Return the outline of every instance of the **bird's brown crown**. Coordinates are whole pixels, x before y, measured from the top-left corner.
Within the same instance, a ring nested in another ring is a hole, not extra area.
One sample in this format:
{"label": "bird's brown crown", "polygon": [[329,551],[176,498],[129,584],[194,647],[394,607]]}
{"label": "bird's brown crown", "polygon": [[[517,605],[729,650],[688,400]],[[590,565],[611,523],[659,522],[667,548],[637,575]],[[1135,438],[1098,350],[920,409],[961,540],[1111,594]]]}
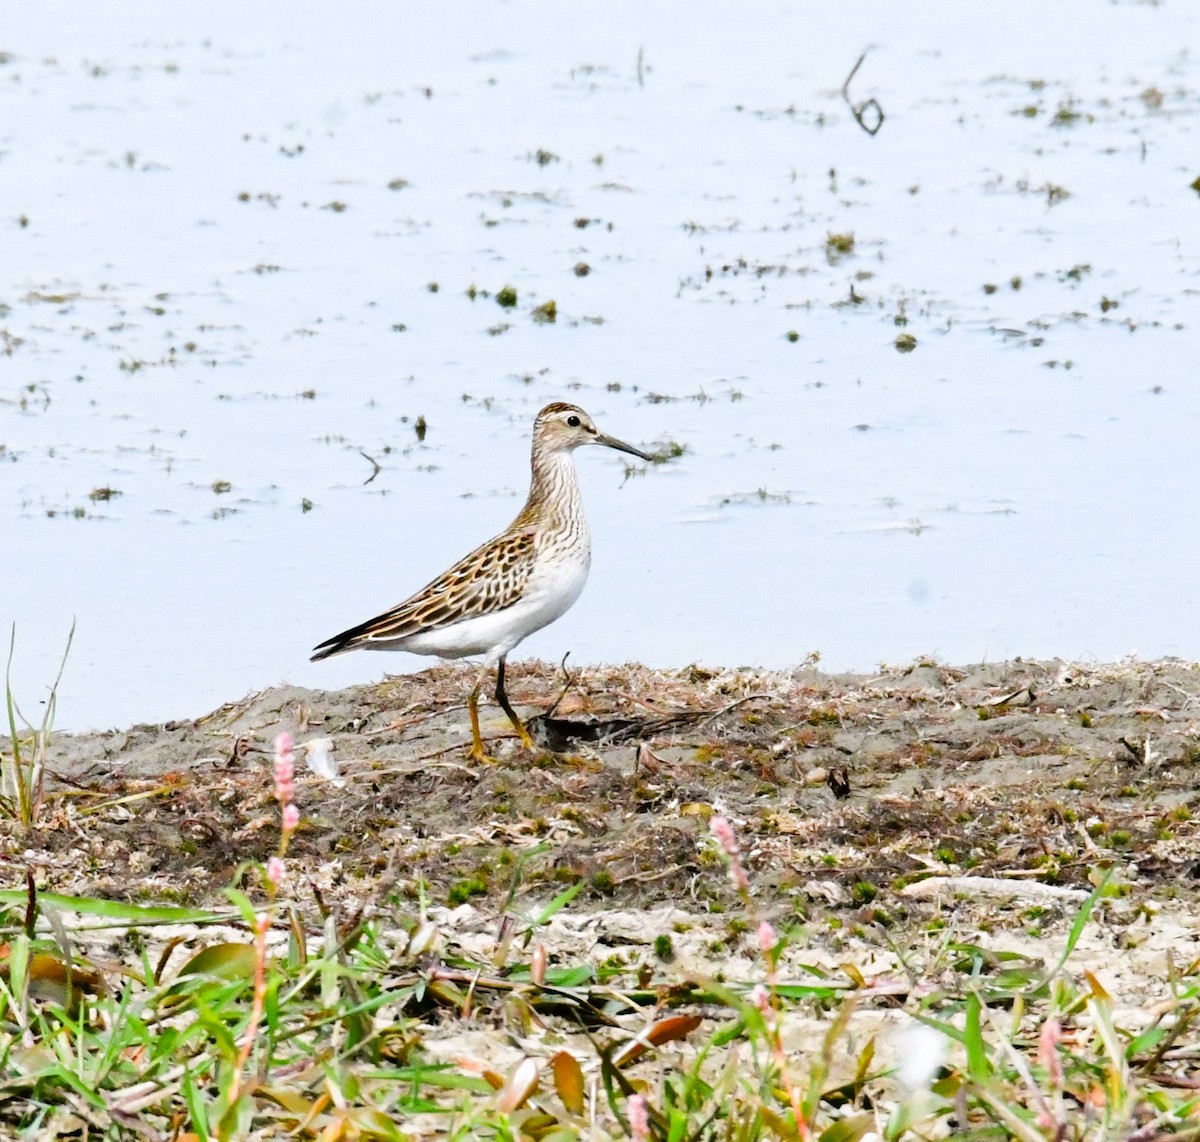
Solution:
{"label": "bird's brown crown", "polygon": [[566,402],[557,401],[546,405],[540,411],[538,415],[539,420],[549,416],[564,412],[572,411],[578,413],[584,412],[579,406]]}

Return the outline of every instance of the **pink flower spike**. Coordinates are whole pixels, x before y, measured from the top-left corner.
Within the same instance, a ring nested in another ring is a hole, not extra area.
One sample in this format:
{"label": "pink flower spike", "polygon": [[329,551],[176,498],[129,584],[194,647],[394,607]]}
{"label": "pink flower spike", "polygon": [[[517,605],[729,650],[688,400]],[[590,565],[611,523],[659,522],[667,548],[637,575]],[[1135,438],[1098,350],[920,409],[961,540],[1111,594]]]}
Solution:
{"label": "pink flower spike", "polygon": [[749,994],[749,999],[760,1012],[767,1014],[770,1009],[770,997],[766,988],[760,983],[754,985]]}
{"label": "pink flower spike", "polygon": [[1053,1087],[1057,1088],[1062,1086],[1064,1077],[1062,1063],[1057,1048],[1062,1038],[1062,1027],[1056,1019],[1049,1018],[1043,1024],[1039,1034],[1037,1054],[1038,1060],[1045,1069]]}
{"label": "pink flower spike", "polygon": [[284,806],[282,813],[282,827],[285,833],[289,834],[297,828],[300,820],[300,815],[298,807],[293,803],[289,803]]}
{"label": "pink flower spike", "polygon": [[649,1121],[647,1105],[642,1095],[634,1094],[628,1098],[626,1105],[629,1120],[630,1136],[636,1142],[641,1142],[649,1138]]}
{"label": "pink flower spike", "polygon": [[290,801],[294,785],[294,769],[293,746],[291,735],[285,731],[277,735],[275,739],[274,769],[275,791],[276,797],[282,804]]}
{"label": "pink flower spike", "polygon": [[718,815],[711,818],[709,825],[710,831],[720,846],[728,862],[730,877],[736,889],[743,895],[748,895],[750,890],[748,878],[740,859],[740,851],[735,833],[727,818]]}
{"label": "pink flower spike", "polygon": [[277,856],[272,856],[267,860],[266,874],[269,881],[274,885],[278,885],[284,876],[285,866],[283,859]]}
{"label": "pink flower spike", "polygon": [[274,743],[276,764],[284,763],[290,768],[293,763],[293,741],[289,732],[283,731],[276,736]]}
{"label": "pink flower spike", "polygon": [[760,948],[764,955],[770,954],[776,947],[778,943],[778,937],[772,925],[766,921],[762,921],[759,925],[757,931]]}
{"label": "pink flower spike", "polygon": [[719,815],[711,818],[709,825],[710,831],[717,841],[728,858],[735,859],[740,852],[736,836],[731,825],[727,819]]}

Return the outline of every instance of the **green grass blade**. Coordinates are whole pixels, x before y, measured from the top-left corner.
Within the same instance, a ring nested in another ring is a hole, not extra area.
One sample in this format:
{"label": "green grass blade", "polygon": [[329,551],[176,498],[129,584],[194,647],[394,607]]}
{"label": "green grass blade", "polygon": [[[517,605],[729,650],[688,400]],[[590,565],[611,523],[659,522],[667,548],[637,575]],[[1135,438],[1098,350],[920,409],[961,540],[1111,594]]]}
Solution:
{"label": "green grass blade", "polygon": [[967,1055],[968,1073],[975,1082],[983,1082],[988,1078],[991,1072],[982,1033],[982,1005],[978,994],[973,992],[967,997],[966,1006],[964,1039]]}
{"label": "green grass blade", "polygon": [[[120,901],[99,898],[79,897],[43,892],[39,894],[39,901],[67,912],[100,917],[131,925],[150,924],[205,923],[228,921],[231,912],[173,906],[139,906]],[[0,889],[0,904],[24,905],[28,898],[26,889]]]}
{"label": "green grass blade", "polygon": [[1072,954],[1084,931],[1087,923],[1095,906],[1105,893],[1108,885],[1116,872],[1115,863],[1105,874],[1100,882],[1081,906],[1072,925],[1065,947],[1058,961],[1040,982],[1039,987],[1043,987],[1050,983],[1060,972]]}
{"label": "green grass blade", "polygon": [[185,1069],[183,1077],[183,1090],[184,1098],[191,1120],[190,1125],[193,1132],[198,1135],[202,1142],[209,1142],[211,1135],[209,1130],[205,1103],[202,1099],[194,1081],[190,1069]]}
{"label": "green grass blade", "polygon": [[545,925],[556,914],[575,898],[585,885],[585,881],[580,881],[570,886],[553,899],[531,922],[531,928],[536,928]]}
{"label": "green grass blade", "polygon": [[69,656],[77,624],[77,618],[73,617],[60,665],[48,699],[42,721],[41,732],[41,740],[44,748],[48,735],[52,728],[57,704],[57,695]]}
{"label": "green grass blade", "polygon": [[21,758],[20,740],[16,725],[16,707],[11,682],[11,668],[15,650],[15,636],[16,624],[14,620],[10,635],[10,646],[6,666],[5,685],[6,707],[10,736],[12,776],[12,795],[16,802],[16,816],[25,824],[26,799],[25,794],[24,770]]}

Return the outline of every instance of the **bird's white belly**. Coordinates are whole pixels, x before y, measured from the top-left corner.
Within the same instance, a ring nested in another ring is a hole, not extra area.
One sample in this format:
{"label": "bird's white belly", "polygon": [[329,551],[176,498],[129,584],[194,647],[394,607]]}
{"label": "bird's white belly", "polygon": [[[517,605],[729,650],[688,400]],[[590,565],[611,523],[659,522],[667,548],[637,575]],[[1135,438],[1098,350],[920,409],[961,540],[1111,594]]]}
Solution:
{"label": "bird's white belly", "polygon": [[503,610],[471,617],[443,628],[415,635],[382,649],[400,649],[419,654],[433,654],[449,658],[483,654],[495,657],[506,654],[527,636],[554,621],[567,611],[578,598],[586,582],[590,563],[590,552],[586,544],[582,548],[551,560],[538,559],[519,601]]}

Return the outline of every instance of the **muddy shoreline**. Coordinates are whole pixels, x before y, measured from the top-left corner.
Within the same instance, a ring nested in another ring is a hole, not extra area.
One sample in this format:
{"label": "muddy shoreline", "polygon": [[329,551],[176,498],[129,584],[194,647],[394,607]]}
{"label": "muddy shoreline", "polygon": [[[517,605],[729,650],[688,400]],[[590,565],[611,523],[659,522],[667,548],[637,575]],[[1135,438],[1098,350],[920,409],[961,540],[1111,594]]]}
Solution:
{"label": "muddy shoreline", "polygon": [[[31,838],[6,837],[6,864],[21,855],[59,890],[154,896],[157,886],[192,905],[207,903],[244,859],[265,858],[275,844],[269,765],[273,736],[286,728],[299,743],[328,738],[344,785],[304,773],[297,795],[305,821],[290,854],[313,874],[364,890],[392,859],[402,888],[423,879],[434,902],[498,902],[509,895],[520,862],[518,896],[583,879],[589,884],[579,903],[649,907],[686,898],[700,909],[726,896],[720,877],[702,875],[712,860],[707,819],[719,811],[740,829],[759,894],[776,909],[801,917],[811,904],[855,907],[869,917],[909,882],[933,874],[1002,875],[1085,889],[1098,865],[1117,864],[1154,890],[1191,895],[1199,871],[1191,808],[1199,797],[1200,670],[1178,661],[1107,664],[1018,661],[962,668],[921,662],[867,676],[698,668],[661,672],[634,665],[563,671],[545,663],[522,663],[510,670],[510,692],[541,741],[551,729],[561,752],[522,753],[498,708],[485,708],[485,730],[497,764],[471,763],[464,696],[471,668],[443,667],[332,693],[282,687],[252,695],[193,721],[55,737],[49,752],[50,787],[71,793]],[[64,862],[82,838],[58,818],[86,810],[86,860]],[[617,738],[567,741],[570,729]]]}
{"label": "muddy shoreline", "polygon": [[[526,718],[551,710],[560,723],[618,724],[624,740],[579,742],[564,752],[521,753],[499,709],[488,706],[483,723],[496,763],[471,763],[465,696],[472,668],[444,667],[332,693],[277,687],[189,721],[54,738],[49,753],[51,779],[42,824],[27,834],[5,821],[0,836],[5,887],[22,889],[30,872],[40,891],[158,905],[228,908],[228,885],[261,897],[259,862],[276,850],[280,827],[271,778],[272,739],[286,729],[299,744],[329,738],[342,783],[301,770],[296,786],[303,821],[290,846],[280,902],[313,934],[330,918],[342,931],[371,916],[388,928],[432,920],[442,964],[492,962],[518,932],[535,930],[550,964],[580,964],[691,988],[696,980],[752,977],[758,951],[753,930],[763,918],[788,936],[780,974],[802,980],[817,971],[880,995],[854,1016],[855,1034],[889,1028],[914,962],[959,971],[954,949],[1037,972],[1058,964],[1083,901],[1101,883],[1105,892],[1078,938],[1068,970],[1101,978],[1130,1028],[1143,1025],[1176,967],[1199,959],[1200,668],[1178,661],[1101,664],[1017,661],[961,668],[926,661],[860,677],[818,673],[591,666],[565,677],[556,665],[525,662],[510,669],[509,694]],[[499,1064],[520,1054],[494,1030],[450,1020],[426,1030],[430,1057],[480,1056]],[[753,892],[750,904],[738,896],[708,826],[718,812],[735,828]],[[190,925],[166,925],[153,937],[163,956],[187,957],[213,937]],[[102,958],[128,954],[121,936],[72,924],[73,935]],[[821,1032],[821,1020],[789,1016],[787,1037],[801,1044]],[[569,904],[543,923],[546,906],[577,885]],[[234,940],[250,938],[231,915]]]}

